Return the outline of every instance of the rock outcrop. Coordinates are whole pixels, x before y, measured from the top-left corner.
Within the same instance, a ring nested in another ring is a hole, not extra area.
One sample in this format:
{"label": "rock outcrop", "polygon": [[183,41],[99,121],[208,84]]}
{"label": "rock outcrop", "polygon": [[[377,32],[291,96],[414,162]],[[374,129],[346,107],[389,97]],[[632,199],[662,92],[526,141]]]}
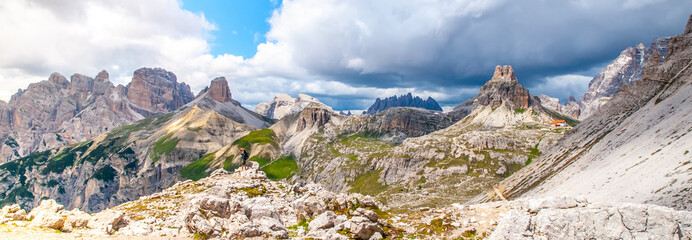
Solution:
{"label": "rock outcrop", "polygon": [[142,68],[135,71],[131,82],[127,86],[127,98],[140,109],[153,113],[164,113],[172,111],[180,107],[193,100],[194,96],[190,90],[190,86],[182,82],[178,84],[176,75],[161,68]]}
{"label": "rock outcrop", "polygon": [[581,113],[578,118],[582,120],[592,115],[599,108],[609,101],[612,96],[619,92],[624,84],[631,84],[642,78],[647,61],[653,53],[658,53],[662,62],[668,51],[669,38],[658,38],[653,40],[650,46],[646,47],[643,43],[633,47],[629,47],[622,52],[619,56],[608,65],[597,75],[590,81],[588,89],[580,98],[580,105]]}
{"label": "rock outcrop", "polygon": [[298,94],[298,97],[295,99],[286,94],[279,94],[270,102],[264,103],[260,103],[256,106],[254,111],[259,114],[268,118],[273,119],[280,119],[288,115],[297,113],[302,111],[307,107],[312,104],[317,104],[322,108],[330,110],[328,111],[333,111],[332,108],[320,102],[318,99],[305,94]]}
{"label": "rock outcrop", "polygon": [[349,117],[342,130],[345,132],[366,132],[380,139],[385,139],[392,142],[400,143],[406,138],[422,136],[429,133],[448,127],[454,122],[445,114],[438,111],[434,111],[420,108],[406,107],[393,107],[378,113]]}
{"label": "rock outcrop", "polygon": [[228,84],[227,80],[223,77],[213,79],[209,88],[209,96],[213,99],[218,102],[227,102],[231,101],[232,97]]}
{"label": "rock outcrop", "polygon": [[621,203],[615,204],[598,204],[590,203],[584,199],[577,199],[566,197],[535,199],[524,199],[520,201],[524,206],[517,210],[510,210],[498,222],[497,227],[488,239],[684,239],[692,236],[692,213],[654,205]]}
{"label": "rock outcrop", "polygon": [[[0,164],[10,160],[19,158],[35,152],[63,146],[88,140],[119,126],[130,124],[147,116],[159,115],[170,111],[190,101],[192,94],[185,83],[174,83],[168,84],[175,89],[166,91],[166,87],[155,87],[151,84],[160,84],[160,74],[166,70],[144,68],[136,71],[131,87],[115,86],[109,81],[109,74],[103,70],[94,78],[78,74],[71,76],[69,81],[59,73],[52,73],[48,80],[32,84],[25,90],[19,90],[11,99],[9,103],[0,102],[0,139],[5,144],[0,144]],[[167,108],[152,108],[151,103],[159,100],[143,101],[143,98],[163,100],[174,95],[178,96],[178,103],[160,103]],[[165,76],[174,79],[173,73],[166,72]],[[137,97],[133,103],[127,96]]]}
{"label": "rock outcrop", "polygon": [[413,97],[411,93],[409,93],[398,97],[394,96],[383,99],[377,98],[374,104],[368,108],[368,110],[364,113],[369,114],[374,114],[385,110],[390,108],[397,107],[413,107],[420,108],[437,111],[442,111],[442,109],[439,105],[433,98],[429,97],[425,100],[417,96]]}
{"label": "rock outcrop", "polygon": [[504,104],[514,109],[527,109],[539,102],[536,98],[530,95],[528,89],[525,88],[519,83],[511,66],[507,65],[501,67],[498,65],[495,69],[492,79],[487,82],[480,90],[478,95],[474,101],[473,107],[477,108],[481,106],[489,106],[494,109],[500,107],[500,105]]}
{"label": "rock outcrop", "polygon": [[299,132],[307,128],[314,127],[320,127],[325,125],[330,119],[333,114],[333,112],[328,109],[323,108],[318,104],[311,104],[303,109],[299,114],[298,118],[297,127],[297,131]]}

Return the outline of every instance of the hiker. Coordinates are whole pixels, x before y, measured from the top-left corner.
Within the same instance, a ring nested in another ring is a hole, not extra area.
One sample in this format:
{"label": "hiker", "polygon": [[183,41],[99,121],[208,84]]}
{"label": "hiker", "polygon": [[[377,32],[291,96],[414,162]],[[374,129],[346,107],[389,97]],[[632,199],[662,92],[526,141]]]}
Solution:
{"label": "hiker", "polygon": [[249,155],[247,151],[243,148],[241,148],[240,151],[241,151],[241,155],[242,163],[241,168],[242,170],[246,170],[246,162],[249,157]]}

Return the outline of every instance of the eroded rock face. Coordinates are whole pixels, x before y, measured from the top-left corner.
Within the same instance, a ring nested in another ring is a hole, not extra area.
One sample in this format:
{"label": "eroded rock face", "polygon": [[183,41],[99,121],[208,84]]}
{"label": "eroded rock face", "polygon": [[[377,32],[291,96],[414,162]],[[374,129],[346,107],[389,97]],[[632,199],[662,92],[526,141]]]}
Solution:
{"label": "eroded rock face", "polygon": [[127,85],[128,90],[127,95],[128,99],[134,104],[140,108],[150,112],[161,113],[172,111],[182,106],[186,103],[191,101],[194,97],[188,84],[177,82],[177,77],[172,73],[160,68],[142,68],[135,71],[131,83]]}
{"label": "eroded rock face", "polygon": [[474,109],[480,106],[489,106],[492,108],[497,108],[503,103],[512,108],[521,109],[528,109],[529,107],[537,102],[529,93],[528,89],[524,88],[518,81],[511,66],[506,65],[502,67],[497,65],[492,79],[482,86],[474,103]]}
{"label": "eroded rock face", "polygon": [[307,128],[318,126],[322,126],[326,124],[331,118],[332,113],[329,109],[325,109],[317,105],[312,105],[307,107],[299,114],[299,118],[297,124],[297,131],[301,131]]}

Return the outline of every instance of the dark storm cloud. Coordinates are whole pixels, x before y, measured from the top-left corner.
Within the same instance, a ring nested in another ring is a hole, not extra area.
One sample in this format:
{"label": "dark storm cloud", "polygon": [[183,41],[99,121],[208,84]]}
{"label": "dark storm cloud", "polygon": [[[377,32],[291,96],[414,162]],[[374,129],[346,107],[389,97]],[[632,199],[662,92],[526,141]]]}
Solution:
{"label": "dark storm cloud", "polygon": [[[612,60],[625,48],[642,42],[648,44],[653,38],[673,35],[681,32],[692,9],[692,1],[675,0],[663,1],[464,1],[414,1],[403,3],[399,1],[326,1],[318,2],[307,0],[288,2],[271,21],[272,29],[268,35],[269,39],[290,46],[296,63],[310,72],[352,85],[385,88],[413,87],[424,91],[444,87],[476,87],[482,85],[491,76],[495,65],[512,65],[523,84],[529,87],[543,83],[547,77],[584,71]],[[302,16],[297,16],[292,11],[305,11]]]}

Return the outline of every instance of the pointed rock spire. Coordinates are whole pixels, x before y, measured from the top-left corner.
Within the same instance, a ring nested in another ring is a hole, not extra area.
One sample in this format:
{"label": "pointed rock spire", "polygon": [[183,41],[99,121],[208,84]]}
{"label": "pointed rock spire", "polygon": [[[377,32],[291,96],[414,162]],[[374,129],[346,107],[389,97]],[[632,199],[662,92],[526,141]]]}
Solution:
{"label": "pointed rock spire", "polygon": [[212,80],[209,90],[209,96],[213,99],[219,102],[227,102],[231,101],[232,97],[228,84],[228,83],[225,77],[219,77]]}
{"label": "pointed rock spire", "polygon": [[[493,108],[497,108],[503,103],[505,103],[511,107],[514,108],[526,109],[531,105],[533,97],[529,94],[529,91],[520,84],[517,79],[511,66],[508,65],[502,66],[497,65],[492,79],[490,80],[483,86],[481,88],[474,104],[475,109],[477,105],[490,106]],[[534,101],[538,102],[541,100],[536,100]]]}
{"label": "pointed rock spire", "polygon": [[518,81],[515,75],[513,68],[509,65],[502,66],[498,65],[495,67],[495,71],[491,80],[492,81],[515,82]]}

